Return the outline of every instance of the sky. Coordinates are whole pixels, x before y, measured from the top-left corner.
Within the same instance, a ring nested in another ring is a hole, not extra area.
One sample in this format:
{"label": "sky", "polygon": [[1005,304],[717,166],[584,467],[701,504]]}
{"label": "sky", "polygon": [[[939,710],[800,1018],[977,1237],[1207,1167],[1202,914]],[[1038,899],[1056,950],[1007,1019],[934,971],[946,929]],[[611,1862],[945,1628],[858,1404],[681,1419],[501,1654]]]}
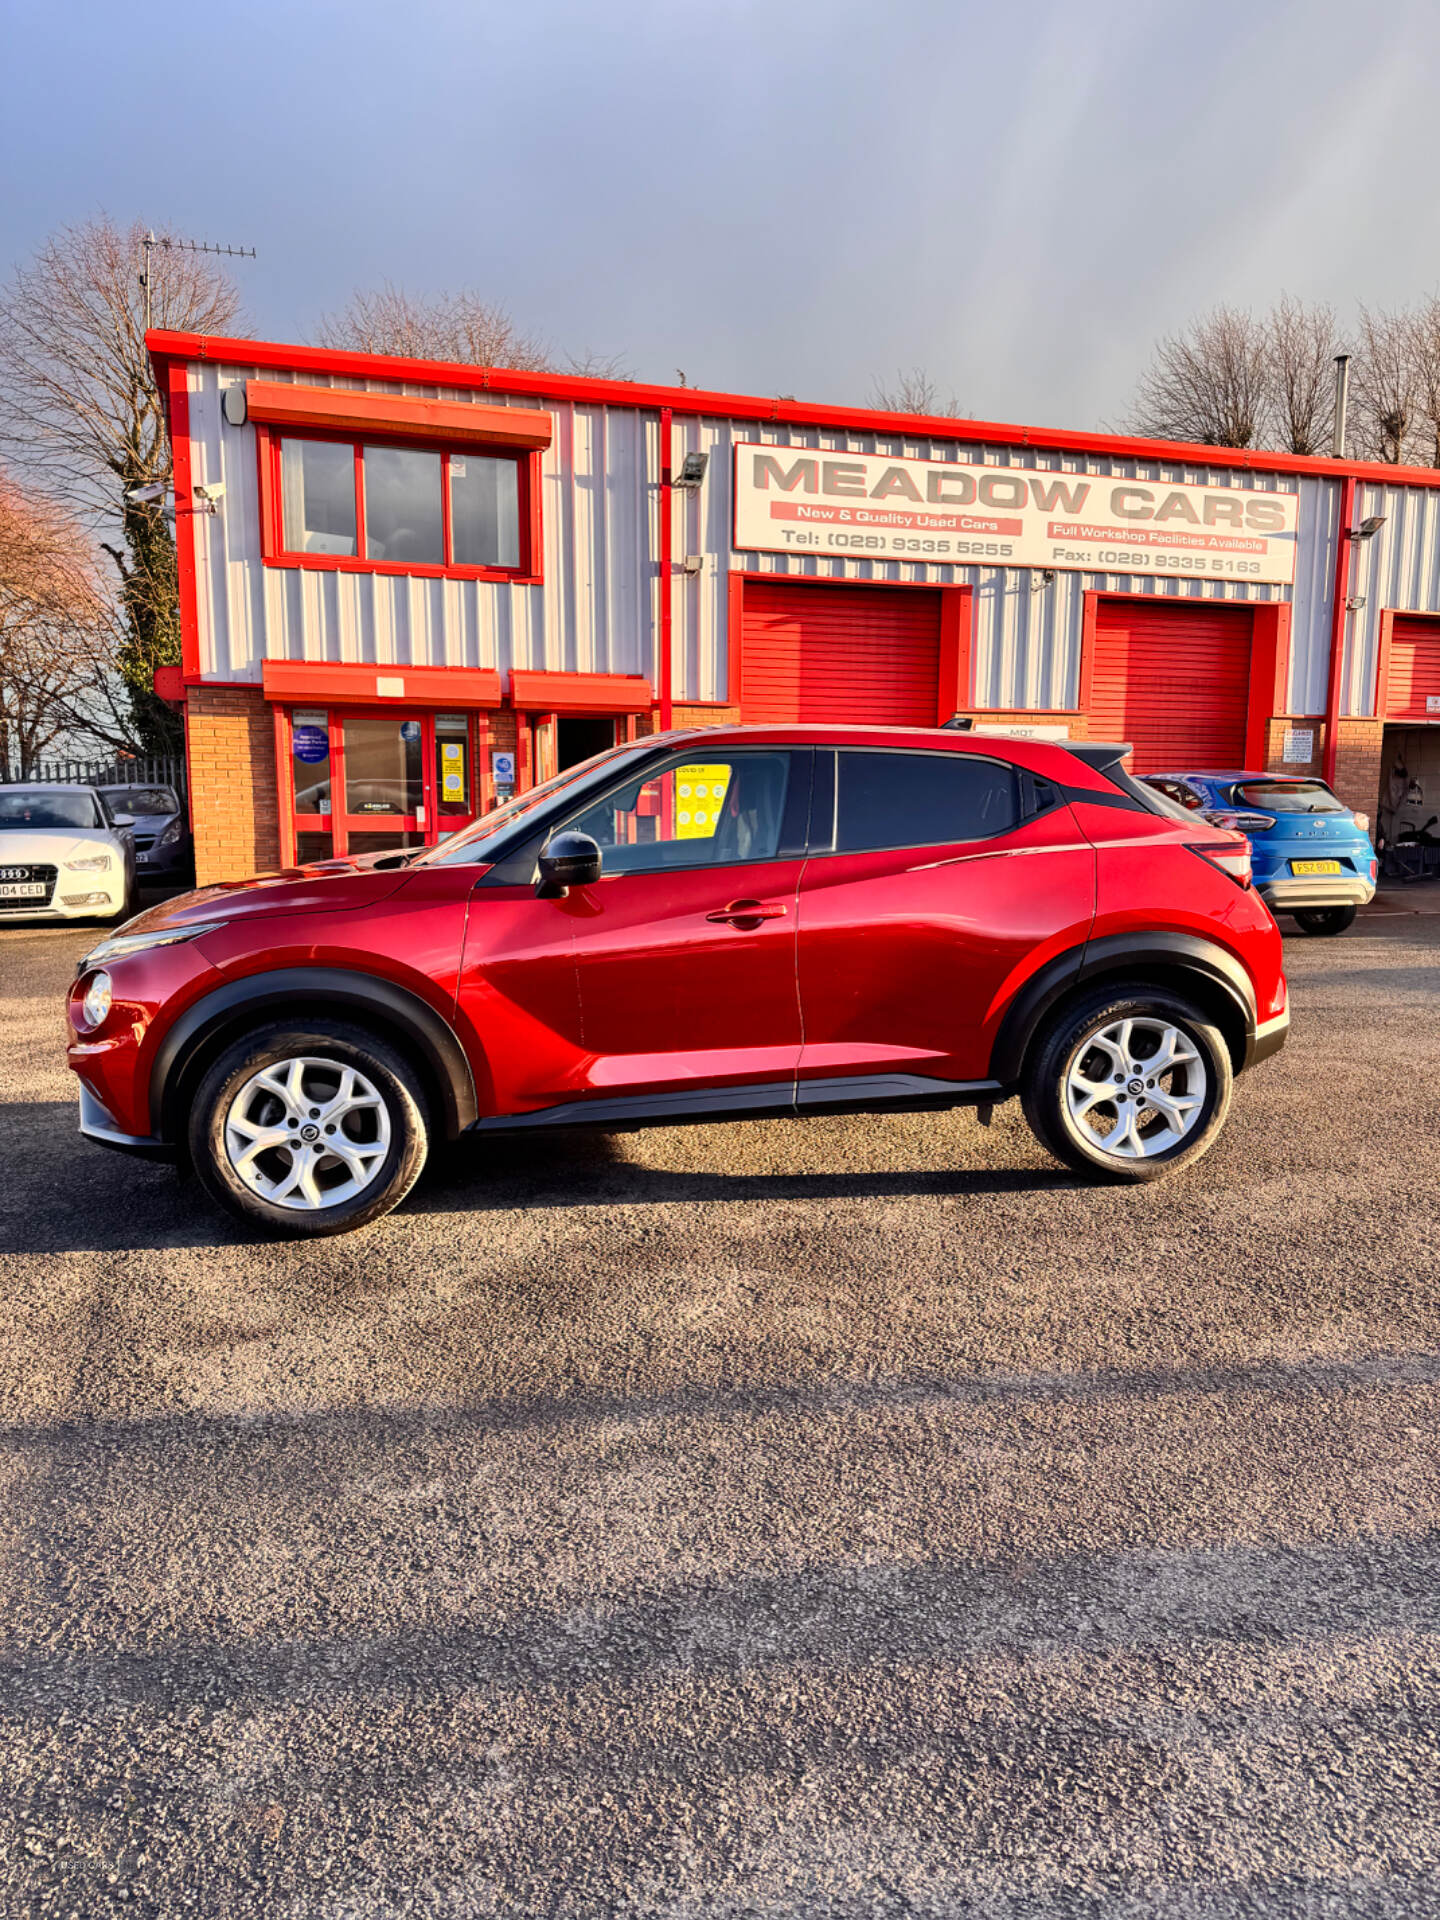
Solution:
{"label": "sky", "polygon": [[1402,306],[1440,287],[1440,4],[1392,0],[1382,9],[1328,0],[1088,0],[1086,5],[956,0],[356,0],[214,1],[186,8],[144,0],[10,0],[0,11],[0,272],[7,274],[58,227],[99,213],[258,249],[236,270],[253,336],[302,341],[355,290],[391,281],[417,293],[472,287],[564,352],[619,353],[636,378],[863,405],[902,368],[923,367],[966,413],[992,420],[1094,428],[1124,425],[1136,377],[1155,340],[1220,301],[1261,308],[1283,291],[1354,314],[1355,305]]}

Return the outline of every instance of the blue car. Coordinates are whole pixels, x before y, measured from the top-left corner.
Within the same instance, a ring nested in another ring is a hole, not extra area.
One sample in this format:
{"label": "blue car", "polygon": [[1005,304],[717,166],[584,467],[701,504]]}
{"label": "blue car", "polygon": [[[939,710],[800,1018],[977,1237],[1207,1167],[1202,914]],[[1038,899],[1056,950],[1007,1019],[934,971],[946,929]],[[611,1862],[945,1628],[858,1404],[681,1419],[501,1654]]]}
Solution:
{"label": "blue car", "polygon": [[1254,887],[1274,914],[1290,913],[1304,934],[1337,935],[1353,924],[1358,907],[1369,902],[1375,893],[1378,861],[1368,834],[1369,818],[1346,807],[1325,782],[1313,776],[1243,771],[1152,773],[1144,776],[1147,783],[1186,809],[1224,818],[1250,838]]}

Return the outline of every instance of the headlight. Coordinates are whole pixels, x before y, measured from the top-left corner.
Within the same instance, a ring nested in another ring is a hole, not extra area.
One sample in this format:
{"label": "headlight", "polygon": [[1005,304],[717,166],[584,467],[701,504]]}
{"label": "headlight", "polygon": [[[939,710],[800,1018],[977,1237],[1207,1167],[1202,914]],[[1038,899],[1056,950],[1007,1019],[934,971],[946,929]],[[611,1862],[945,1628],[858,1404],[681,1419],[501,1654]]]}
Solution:
{"label": "headlight", "polygon": [[94,973],[85,993],[82,1004],[82,1013],[87,1028],[98,1028],[107,1016],[112,1004],[112,987],[110,977],[104,970]]}
{"label": "headlight", "polygon": [[112,857],[108,852],[69,860],[65,864],[68,871],[109,871],[112,865]]}
{"label": "headlight", "polygon": [[174,820],[164,828],[158,838],[157,845],[169,845],[179,841],[182,836],[183,828],[182,823],[178,820]]}
{"label": "headlight", "polygon": [[191,923],[181,927],[128,935],[122,933],[101,941],[86,957],[82,965],[87,967],[149,949],[186,942],[217,930],[223,922]]}

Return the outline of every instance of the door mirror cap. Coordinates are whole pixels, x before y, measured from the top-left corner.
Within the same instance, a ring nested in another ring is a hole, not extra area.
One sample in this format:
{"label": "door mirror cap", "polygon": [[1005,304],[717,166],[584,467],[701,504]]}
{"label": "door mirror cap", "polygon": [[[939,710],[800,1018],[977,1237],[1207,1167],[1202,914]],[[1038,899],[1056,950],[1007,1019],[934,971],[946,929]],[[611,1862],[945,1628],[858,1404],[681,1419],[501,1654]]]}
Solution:
{"label": "door mirror cap", "polygon": [[536,890],[539,898],[564,898],[570,887],[590,885],[600,880],[602,869],[602,849],[592,837],[577,831],[565,831],[555,834],[541,852],[539,858],[540,882]]}

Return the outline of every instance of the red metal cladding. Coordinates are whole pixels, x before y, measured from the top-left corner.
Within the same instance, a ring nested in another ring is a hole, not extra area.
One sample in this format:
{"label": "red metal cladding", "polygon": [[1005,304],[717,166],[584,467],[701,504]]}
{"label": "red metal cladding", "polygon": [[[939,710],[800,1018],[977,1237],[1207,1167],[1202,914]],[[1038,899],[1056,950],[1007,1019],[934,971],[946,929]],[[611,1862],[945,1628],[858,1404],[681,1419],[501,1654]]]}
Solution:
{"label": "red metal cladding", "polygon": [[937,712],[941,611],[940,592],[858,585],[852,591],[747,578],[743,588],[741,653],[743,717],[748,724],[862,722],[879,726],[934,726]]}
{"label": "red metal cladding", "polygon": [[1243,762],[1247,743],[1247,715],[1254,613],[1249,607],[1222,607],[1202,602],[1152,604],[1130,599],[1102,600],[1097,608],[1089,715],[1091,737],[1133,742],[1133,771],[1236,766]]}
{"label": "red metal cladding", "polygon": [[1384,717],[1394,720],[1411,719],[1421,722],[1440,719],[1440,618],[1410,617],[1396,614],[1391,632],[1388,665],[1388,681]]}

